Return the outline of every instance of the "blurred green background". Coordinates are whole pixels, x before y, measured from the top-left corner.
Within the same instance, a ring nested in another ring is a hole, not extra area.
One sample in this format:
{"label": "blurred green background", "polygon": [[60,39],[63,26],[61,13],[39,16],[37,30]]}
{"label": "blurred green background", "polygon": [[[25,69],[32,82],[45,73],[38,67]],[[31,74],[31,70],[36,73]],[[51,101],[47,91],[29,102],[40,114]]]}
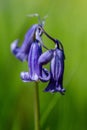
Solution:
{"label": "blurred green background", "polygon": [[[20,78],[20,71],[27,71],[28,69],[27,63],[22,63],[13,56],[10,51],[10,45],[13,40],[19,38],[22,43],[26,31],[30,28],[32,24],[37,23],[37,18],[32,18],[26,17],[27,14],[38,13],[43,17],[44,15],[48,14],[48,18],[46,19],[45,30],[52,36],[61,40],[64,46],[66,58],[65,63],[64,84],[64,88],[66,88],[66,92],[65,96],[61,96],[59,93],[53,94],[48,93],[44,93],[43,90],[46,87],[47,83],[44,84],[42,83],[39,84],[40,101],[40,105],[41,123],[42,130],[87,130],[87,71],[87,30],[87,0],[24,0],[0,0],[0,130],[34,130],[34,83],[23,83]],[[45,45],[50,48],[53,46],[48,39],[44,37]]]}

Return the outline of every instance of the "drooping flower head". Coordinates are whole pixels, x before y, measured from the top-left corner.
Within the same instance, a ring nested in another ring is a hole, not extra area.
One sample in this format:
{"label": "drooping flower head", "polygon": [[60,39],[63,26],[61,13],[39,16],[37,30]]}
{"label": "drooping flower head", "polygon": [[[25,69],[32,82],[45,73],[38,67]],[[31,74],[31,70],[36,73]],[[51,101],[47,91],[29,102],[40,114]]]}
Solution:
{"label": "drooping flower head", "polygon": [[[64,64],[64,50],[62,45],[60,41],[53,38],[48,34],[45,31],[42,26],[42,24],[34,24],[28,31],[25,35],[24,41],[20,47],[18,45],[19,40],[15,40],[11,45],[11,50],[15,57],[21,61],[27,61],[28,63],[28,68],[29,68],[28,72],[21,72],[20,76],[22,80],[22,81],[27,82],[35,81],[36,83],[39,80],[43,82],[45,82],[49,81],[49,82],[46,88],[45,87],[45,92],[61,92],[59,93],[64,94],[65,90],[63,87],[63,82]],[[49,50],[43,43],[41,38],[42,34],[45,34],[49,39],[53,41],[56,45],[55,49],[53,49]],[[43,68],[43,65],[48,64],[46,63],[50,62],[50,73],[47,69]],[[43,47],[49,51],[44,52],[42,55],[42,47]]]}
{"label": "drooping flower head", "polygon": [[42,65],[46,64],[46,63],[50,62],[50,76],[51,74],[50,80],[46,88],[45,89],[46,92],[59,92],[63,94],[64,94],[65,89],[63,87],[63,80],[64,66],[64,51],[61,49],[60,49],[58,44],[56,44],[56,48],[54,50],[50,50],[42,54],[39,59],[39,64]]}

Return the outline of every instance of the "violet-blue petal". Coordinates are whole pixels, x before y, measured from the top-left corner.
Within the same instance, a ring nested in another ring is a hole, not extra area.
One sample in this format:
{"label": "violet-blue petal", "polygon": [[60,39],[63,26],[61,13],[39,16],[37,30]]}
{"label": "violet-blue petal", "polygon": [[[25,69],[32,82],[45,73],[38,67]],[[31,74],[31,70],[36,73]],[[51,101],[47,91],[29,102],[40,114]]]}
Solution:
{"label": "violet-blue petal", "polygon": [[27,54],[29,53],[30,45],[31,47],[32,42],[34,42],[35,38],[35,32],[38,26],[38,24],[33,25],[30,29],[29,29],[25,35],[24,41],[21,47],[21,52],[23,52]]}
{"label": "violet-blue petal", "polygon": [[27,82],[31,81],[30,77],[29,76],[29,72],[21,72],[20,77],[21,78],[23,82]]}
{"label": "violet-blue petal", "polygon": [[14,40],[11,44],[10,49],[11,47],[11,52],[15,55],[18,53],[19,49],[18,44],[19,40],[18,39]]}
{"label": "violet-blue petal", "polygon": [[43,65],[46,64],[52,59],[53,55],[53,50],[50,50],[44,53],[40,56],[38,61],[40,69],[41,67],[42,69],[42,71],[40,71],[40,75],[39,78],[42,82],[46,82],[49,81],[50,77],[50,74],[48,70],[43,68]]}
{"label": "violet-blue petal", "polygon": [[63,51],[58,49],[56,49],[54,53],[54,56],[51,62],[51,70],[52,76],[57,82],[60,78],[61,77],[62,77],[64,70],[64,58]]}
{"label": "violet-blue petal", "polygon": [[30,52],[28,58],[28,65],[30,69],[29,72],[30,78],[31,76],[31,80],[37,81],[39,79],[40,69],[38,63],[39,56],[42,54],[42,49],[40,44],[36,41],[37,42],[32,43],[30,50]]}
{"label": "violet-blue petal", "polygon": [[27,59],[27,55],[26,54],[21,52],[21,50],[18,46],[18,44],[19,40],[16,40],[12,42],[11,47],[11,51],[16,57],[17,58],[21,61],[23,61]]}
{"label": "violet-blue petal", "polygon": [[44,89],[45,92],[49,92],[53,93],[55,90],[55,81],[51,79],[49,82],[48,86]]}
{"label": "violet-blue petal", "polygon": [[42,82],[46,82],[49,81],[50,77],[50,74],[48,70],[44,68],[42,68],[42,75],[39,76],[39,78]]}
{"label": "violet-blue petal", "polygon": [[61,92],[59,93],[64,94],[65,90],[63,87],[62,83],[60,83],[56,82],[56,85],[55,92]]}
{"label": "violet-blue petal", "polygon": [[51,60],[53,56],[53,52],[55,51],[51,50],[48,50],[50,51],[47,51],[40,56],[38,61],[39,65],[43,65],[46,64],[51,61]]}
{"label": "violet-blue petal", "polygon": [[23,42],[21,47],[18,47],[18,40],[16,43],[16,41],[12,43],[11,48],[11,50],[16,57],[17,58],[22,61],[24,61],[28,59],[28,56],[31,44],[32,44],[33,41],[34,43],[35,37],[35,32],[38,26],[38,24],[33,25],[31,28],[30,28],[26,34]]}

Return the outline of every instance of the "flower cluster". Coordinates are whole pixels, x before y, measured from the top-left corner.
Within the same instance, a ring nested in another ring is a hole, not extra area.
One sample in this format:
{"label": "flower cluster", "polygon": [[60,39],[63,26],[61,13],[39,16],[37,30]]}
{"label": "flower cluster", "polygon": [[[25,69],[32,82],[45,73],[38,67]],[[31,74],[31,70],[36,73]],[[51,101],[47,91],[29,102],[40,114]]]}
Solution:
{"label": "flower cluster", "polygon": [[[39,24],[35,24],[30,28],[26,34],[23,42],[21,47],[18,46],[18,44],[19,40],[15,40],[11,45],[11,50],[14,55],[21,61],[26,61],[28,62],[29,72],[21,72],[20,76],[22,80],[22,81],[27,82],[35,81],[36,83],[39,80],[43,82],[45,82],[49,81],[48,85],[47,86],[44,91],[47,92],[61,92],[59,93],[64,94],[65,90],[63,87],[63,82],[64,64],[64,59],[65,59],[63,46],[61,42],[58,40],[53,38],[48,34],[46,32],[43,28],[43,26]],[[44,45],[41,37],[43,36],[41,35],[45,35],[51,40],[55,43],[55,48],[50,50]],[[49,71],[45,68],[42,66],[48,64],[50,61],[50,71]],[[43,47],[48,50],[42,54],[42,47]]]}

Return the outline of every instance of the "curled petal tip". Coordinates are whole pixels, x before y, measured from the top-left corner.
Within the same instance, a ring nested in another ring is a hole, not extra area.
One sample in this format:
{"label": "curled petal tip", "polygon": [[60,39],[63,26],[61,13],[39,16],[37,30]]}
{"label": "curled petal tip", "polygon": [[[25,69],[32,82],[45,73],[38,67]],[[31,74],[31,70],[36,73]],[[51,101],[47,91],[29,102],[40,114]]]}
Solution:
{"label": "curled petal tip", "polygon": [[66,90],[63,88],[64,89],[58,88],[56,88],[55,92],[59,92],[63,95],[64,95]]}
{"label": "curled petal tip", "polygon": [[43,68],[42,71],[42,76],[39,76],[39,78],[42,82],[46,82],[49,81],[50,77],[50,74],[47,69]]}
{"label": "curled petal tip", "polygon": [[36,74],[35,74],[31,77],[32,81],[38,81],[39,79],[38,75]]}
{"label": "curled petal tip", "polygon": [[28,72],[21,72],[20,77],[21,78],[23,82],[29,82],[30,81],[29,74]]}
{"label": "curled petal tip", "polygon": [[44,91],[44,92],[48,92],[53,93],[56,91],[53,89],[49,89],[45,88]]}
{"label": "curled petal tip", "polygon": [[27,54],[26,53],[22,51],[21,47],[18,47],[18,44],[19,40],[18,39],[14,41],[13,41],[10,47],[11,49],[11,51],[16,57],[17,58],[21,61],[23,61],[27,60]]}
{"label": "curled petal tip", "polygon": [[19,40],[18,39],[14,41],[11,43],[10,49],[11,47],[11,52],[14,53],[17,47]]}

